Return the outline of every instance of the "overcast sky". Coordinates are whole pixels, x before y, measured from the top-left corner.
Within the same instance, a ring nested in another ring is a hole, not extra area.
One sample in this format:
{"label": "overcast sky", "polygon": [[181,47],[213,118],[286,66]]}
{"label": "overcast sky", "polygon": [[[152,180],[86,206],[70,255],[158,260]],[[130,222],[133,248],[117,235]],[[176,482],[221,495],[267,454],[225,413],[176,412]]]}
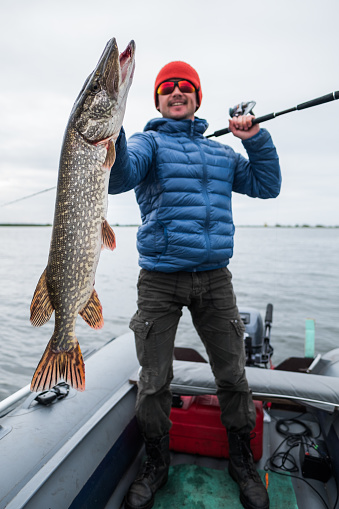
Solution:
{"label": "overcast sky", "polygon": [[[107,41],[115,36],[121,52],[132,38],[136,43],[136,70],[128,101],[124,124],[128,136],[142,129],[148,120],[159,115],[153,105],[153,86],[156,75],[162,66],[172,60],[185,60],[195,67],[201,77],[203,101],[197,116],[208,119],[209,133],[228,125],[228,108],[242,101],[256,100],[256,116],[279,111],[339,89],[338,41],[339,0],[236,0],[179,2],[104,0],[96,3],[88,0],[18,0],[14,2],[1,2],[0,31],[1,48],[0,61],[0,222],[53,222],[55,190],[7,206],[3,204],[46,189],[56,185],[62,139],[70,111],[85,79],[95,66]],[[237,195],[233,197],[234,220],[236,225],[253,224],[318,224],[339,225],[339,149],[338,134],[339,100],[328,104],[289,114],[263,124],[271,133],[280,157],[283,179],[281,195],[275,200],[257,200]],[[141,222],[133,191],[124,195],[109,197],[108,222],[124,224]],[[241,142],[229,134],[218,140],[244,153]]]}

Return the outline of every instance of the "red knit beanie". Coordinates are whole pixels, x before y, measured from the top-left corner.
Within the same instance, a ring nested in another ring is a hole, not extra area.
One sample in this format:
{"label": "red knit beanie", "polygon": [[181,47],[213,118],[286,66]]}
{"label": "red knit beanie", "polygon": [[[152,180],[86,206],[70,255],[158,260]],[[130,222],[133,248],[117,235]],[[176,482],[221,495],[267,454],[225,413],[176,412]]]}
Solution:
{"label": "red knit beanie", "polygon": [[199,76],[195,69],[188,64],[182,61],[173,61],[164,66],[160,71],[157,76],[155,81],[154,96],[155,106],[158,107],[158,97],[157,90],[160,84],[164,81],[177,78],[189,80],[194,85],[196,89],[197,103],[197,110],[200,106],[202,98],[202,94]]}

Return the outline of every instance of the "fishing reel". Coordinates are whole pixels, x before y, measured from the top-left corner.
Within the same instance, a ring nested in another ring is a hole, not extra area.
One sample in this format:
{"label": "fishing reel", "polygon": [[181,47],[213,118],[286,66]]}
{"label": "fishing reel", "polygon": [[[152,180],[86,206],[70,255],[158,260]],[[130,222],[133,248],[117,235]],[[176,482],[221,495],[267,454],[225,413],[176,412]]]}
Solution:
{"label": "fishing reel", "polygon": [[[281,111],[275,113],[271,113],[255,119],[253,120],[252,124],[258,124],[275,118],[278,116],[292,112],[292,111],[301,110],[311,107],[329,102],[335,100],[339,99],[339,91],[336,91],[321,97],[319,97],[313,100],[305,102],[291,108]],[[248,102],[243,102],[229,109],[229,113],[231,117],[249,114],[247,113],[253,114],[252,110],[256,103],[253,100]],[[206,136],[206,138],[217,137],[231,132],[229,128],[225,128],[217,131],[211,134]]]}
{"label": "fishing reel", "polygon": [[240,102],[242,103],[236,105],[232,108],[229,108],[229,114],[231,118],[249,114],[254,115],[253,111],[252,111],[257,102],[254,101],[250,101],[246,102]]}

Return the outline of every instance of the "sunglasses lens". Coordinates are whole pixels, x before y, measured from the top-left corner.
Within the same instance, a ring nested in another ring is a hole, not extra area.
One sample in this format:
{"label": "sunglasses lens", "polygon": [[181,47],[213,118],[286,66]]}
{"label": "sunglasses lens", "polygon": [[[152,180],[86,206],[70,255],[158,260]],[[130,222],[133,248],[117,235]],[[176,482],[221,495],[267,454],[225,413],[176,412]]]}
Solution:
{"label": "sunglasses lens", "polygon": [[175,86],[173,82],[165,82],[161,84],[160,84],[157,90],[157,93],[160,95],[167,95],[172,93],[174,89],[174,85]]}
{"label": "sunglasses lens", "polygon": [[187,81],[186,81],[182,80],[184,81],[179,81],[178,86],[179,84],[179,88],[182,93],[191,93],[195,92],[195,88],[194,85]]}
{"label": "sunglasses lens", "polygon": [[171,94],[174,90],[175,86],[178,85],[179,89],[182,93],[192,93],[196,90],[193,84],[185,80],[181,80],[179,81],[170,81],[160,84],[157,90],[157,94],[162,95],[167,95]]}

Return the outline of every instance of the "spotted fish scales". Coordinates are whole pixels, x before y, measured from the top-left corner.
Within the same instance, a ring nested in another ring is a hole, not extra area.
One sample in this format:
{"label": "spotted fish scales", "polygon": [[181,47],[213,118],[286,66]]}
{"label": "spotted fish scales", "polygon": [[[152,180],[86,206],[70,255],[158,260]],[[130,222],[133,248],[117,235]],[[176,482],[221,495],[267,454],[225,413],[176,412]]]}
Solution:
{"label": "spotted fish scales", "polygon": [[133,78],[135,46],[133,40],[120,56],[114,38],[108,42],[96,68],[86,81],[73,107],[66,130],[61,153],[55,211],[51,243],[47,266],[39,281],[31,303],[31,321],[33,325],[40,326],[47,322],[55,310],[55,326],[53,334],[32,379],[31,390],[37,391],[48,389],[63,379],[78,390],[85,390],[85,368],[79,344],[75,335],[75,325],[78,314],[93,328],[101,328],[103,324],[102,308],[94,286],[94,278],[102,247],[115,249],[115,235],[106,220],[108,183],[110,171],[115,159],[115,142],[121,128],[128,92]]}

